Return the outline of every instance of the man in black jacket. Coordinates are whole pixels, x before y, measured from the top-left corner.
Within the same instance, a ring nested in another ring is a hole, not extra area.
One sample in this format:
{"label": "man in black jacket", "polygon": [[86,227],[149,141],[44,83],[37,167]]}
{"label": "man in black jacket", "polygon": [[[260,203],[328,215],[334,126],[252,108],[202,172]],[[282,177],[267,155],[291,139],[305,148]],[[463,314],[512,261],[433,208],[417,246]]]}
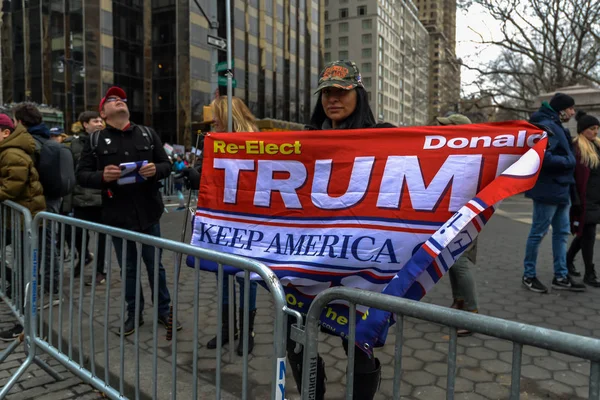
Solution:
{"label": "man in black jacket", "polygon": [[[125,91],[117,87],[111,87],[100,103],[100,115],[106,122],[106,128],[91,136],[84,149],[77,170],[77,181],[83,187],[102,189],[102,220],[104,224],[160,237],[160,221],[164,208],[160,191],[160,180],[170,175],[171,165],[158,136],[153,130],[131,123]],[[122,260],[123,239],[113,238],[113,242],[120,266],[126,268],[126,297],[128,316],[124,328],[124,335],[131,335],[135,330],[135,305],[137,249],[134,242],[127,242],[126,260]],[[167,326],[170,307],[170,297],[166,282],[166,271],[159,259],[158,305],[159,321]],[[118,184],[121,174],[120,164],[147,160],[146,165],[139,169],[139,175],[144,179],[140,182],[125,184]],[[142,257],[146,266],[152,291],[154,290],[154,274],[155,252],[154,247],[142,245]],[[142,314],[144,300],[141,295],[140,302],[140,327],[143,323]]]}

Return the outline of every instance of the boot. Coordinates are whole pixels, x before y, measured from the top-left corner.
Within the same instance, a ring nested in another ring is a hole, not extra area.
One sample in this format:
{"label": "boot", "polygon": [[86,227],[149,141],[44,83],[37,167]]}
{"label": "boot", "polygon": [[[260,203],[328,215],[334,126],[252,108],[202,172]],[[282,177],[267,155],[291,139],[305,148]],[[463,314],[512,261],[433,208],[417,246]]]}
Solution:
{"label": "boot", "polygon": [[381,365],[379,360],[375,357],[376,369],[373,371],[365,373],[355,373],[353,387],[353,399],[370,400],[374,399],[375,395],[378,391],[381,379]]}
{"label": "boot", "polygon": [[[223,304],[222,319],[223,322],[221,331],[222,333],[222,345],[228,344],[229,340],[229,310],[228,305]],[[217,345],[217,338],[216,336],[210,340],[207,344],[207,349],[216,349]],[[238,332],[236,329],[237,324],[236,321],[236,315],[235,312],[233,317],[234,329],[234,333],[235,331],[234,337],[237,341],[238,338]]]}
{"label": "boot", "polygon": [[[254,343],[254,338],[255,334],[253,330],[254,326],[254,322],[256,314],[256,310],[252,310],[249,314],[249,327],[248,331],[249,335],[248,340],[248,354],[251,354],[253,349]],[[237,353],[239,356],[243,356],[244,328],[243,321],[244,323],[244,314],[243,309],[239,309],[239,325],[240,339],[238,343]]]}
{"label": "boot", "polygon": [[453,304],[452,302],[451,308],[454,309],[463,310],[464,308],[464,300],[462,299],[453,299]]}
{"label": "boot", "polygon": [[592,266],[590,268],[586,268],[586,270],[584,278],[584,283],[588,285],[589,286],[596,287],[600,287],[600,282],[597,277],[595,271],[594,265],[590,265]]}
{"label": "boot", "polygon": [[[298,391],[301,395],[302,391],[302,380],[303,358],[303,351],[298,354],[292,352],[288,352],[288,359]],[[325,383],[326,379],[325,370],[325,364],[323,359],[318,355],[317,368],[317,374],[316,393],[315,400],[324,400],[324,395],[326,391],[326,387]]]}
{"label": "boot", "polygon": [[581,275],[581,273],[577,271],[573,262],[567,262],[568,274],[574,277],[580,277]]}

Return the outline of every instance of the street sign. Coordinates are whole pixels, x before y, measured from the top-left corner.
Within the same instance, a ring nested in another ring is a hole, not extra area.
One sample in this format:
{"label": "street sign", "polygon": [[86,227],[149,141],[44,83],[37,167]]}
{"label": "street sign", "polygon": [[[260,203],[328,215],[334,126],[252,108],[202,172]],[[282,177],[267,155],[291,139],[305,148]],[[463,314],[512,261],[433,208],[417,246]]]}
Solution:
{"label": "street sign", "polygon": [[[227,63],[228,62],[224,61],[216,64],[215,69],[216,72],[222,72],[227,70]],[[234,60],[232,60],[232,68],[234,68]]]}
{"label": "street sign", "polygon": [[[227,77],[219,76],[218,79],[218,85],[221,86],[227,86]],[[232,87],[235,88],[237,87],[237,83],[236,79],[232,79]]]}
{"label": "street sign", "polygon": [[219,37],[208,35],[207,36],[207,43],[212,46],[224,51],[225,50],[227,49],[227,41],[224,39]]}

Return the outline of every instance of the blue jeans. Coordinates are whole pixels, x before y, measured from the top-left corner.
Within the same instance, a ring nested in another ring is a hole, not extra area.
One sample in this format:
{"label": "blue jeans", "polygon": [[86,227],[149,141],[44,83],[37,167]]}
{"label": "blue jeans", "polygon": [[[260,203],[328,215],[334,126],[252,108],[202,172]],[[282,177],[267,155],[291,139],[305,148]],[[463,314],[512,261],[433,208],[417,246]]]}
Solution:
{"label": "blue jeans", "polygon": [[[135,315],[135,303],[136,283],[139,279],[136,277],[137,255],[137,250],[135,242],[127,241],[127,250],[125,268],[126,268],[125,297],[127,304],[127,311],[130,316]],[[170,295],[167,287],[165,270],[160,259],[162,256],[162,249],[159,252],[159,268],[158,297],[159,301],[158,308],[158,312],[159,316],[169,313],[170,309]],[[148,245],[142,245],[142,256],[148,275],[153,298],[154,296],[154,276],[155,248]],[[113,238],[113,242],[120,267],[123,268],[122,251],[122,238]],[[151,236],[161,237],[160,228],[160,224],[155,224],[145,231],[140,232]],[[140,305],[139,309],[141,314],[144,308],[144,299],[140,280]]]}
{"label": "blue jeans", "polygon": [[[257,284],[258,283],[254,281],[250,281],[249,288],[250,289],[249,296],[249,311],[253,311],[256,310]],[[223,274],[223,304],[228,306],[229,302],[229,282],[228,275]],[[244,285],[244,277],[236,277],[237,282],[240,284],[240,308],[244,308],[244,296],[245,292]],[[235,286],[234,284],[233,292],[235,297]]]}
{"label": "blue jeans", "polygon": [[553,230],[552,233],[552,246],[554,265],[554,274],[556,278],[563,278],[567,276],[568,272],[566,262],[567,245],[570,232],[570,221],[569,216],[570,204],[559,205],[547,204],[533,201],[533,219],[530,233],[527,241],[525,258],[524,263],[524,276],[528,278],[532,278],[536,276],[536,264],[539,247],[551,224]]}

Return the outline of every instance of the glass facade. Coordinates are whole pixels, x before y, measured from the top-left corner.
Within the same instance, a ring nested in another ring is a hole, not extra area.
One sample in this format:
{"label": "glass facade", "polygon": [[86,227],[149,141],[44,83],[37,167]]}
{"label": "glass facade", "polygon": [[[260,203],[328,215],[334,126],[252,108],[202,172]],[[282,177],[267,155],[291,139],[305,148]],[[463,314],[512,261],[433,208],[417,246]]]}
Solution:
{"label": "glass facade", "polygon": [[[189,143],[191,121],[202,121],[204,107],[217,95],[225,95],[228,88],[217,84],[214,62],[226,62],[226,52],[220,50],[215,60],[211,59],[213,49],[207,43],[206,35],[210,33],[209,23],[194,1],[158,0],[29,0],[24,13],[21,9],[22,1],[4,1],[10,38],[2,36],[3,58],[4,100],[18,102],[26,100],[47,104],[65,111],[65,118],[69,121],[83,110],[95,110],[106,89],[113,85],[121,86],[127,93],[132,122],[151,124],[165,141]],[[258,118],[272,118],[304,123],[308,121],[314,100],[312,92],[316,84],[323,57],[321,50],[323,20],[319,0],[232,0],[232,27],[235,87],[233,94],[243,99]],[[225,1],[218,1],[216,13],[219,25],[216,35],[226,37]],[[208,15],[212,15],[208,0],[197,0]],[[75,95],[75,113],[71,112],[73,91]]]}

